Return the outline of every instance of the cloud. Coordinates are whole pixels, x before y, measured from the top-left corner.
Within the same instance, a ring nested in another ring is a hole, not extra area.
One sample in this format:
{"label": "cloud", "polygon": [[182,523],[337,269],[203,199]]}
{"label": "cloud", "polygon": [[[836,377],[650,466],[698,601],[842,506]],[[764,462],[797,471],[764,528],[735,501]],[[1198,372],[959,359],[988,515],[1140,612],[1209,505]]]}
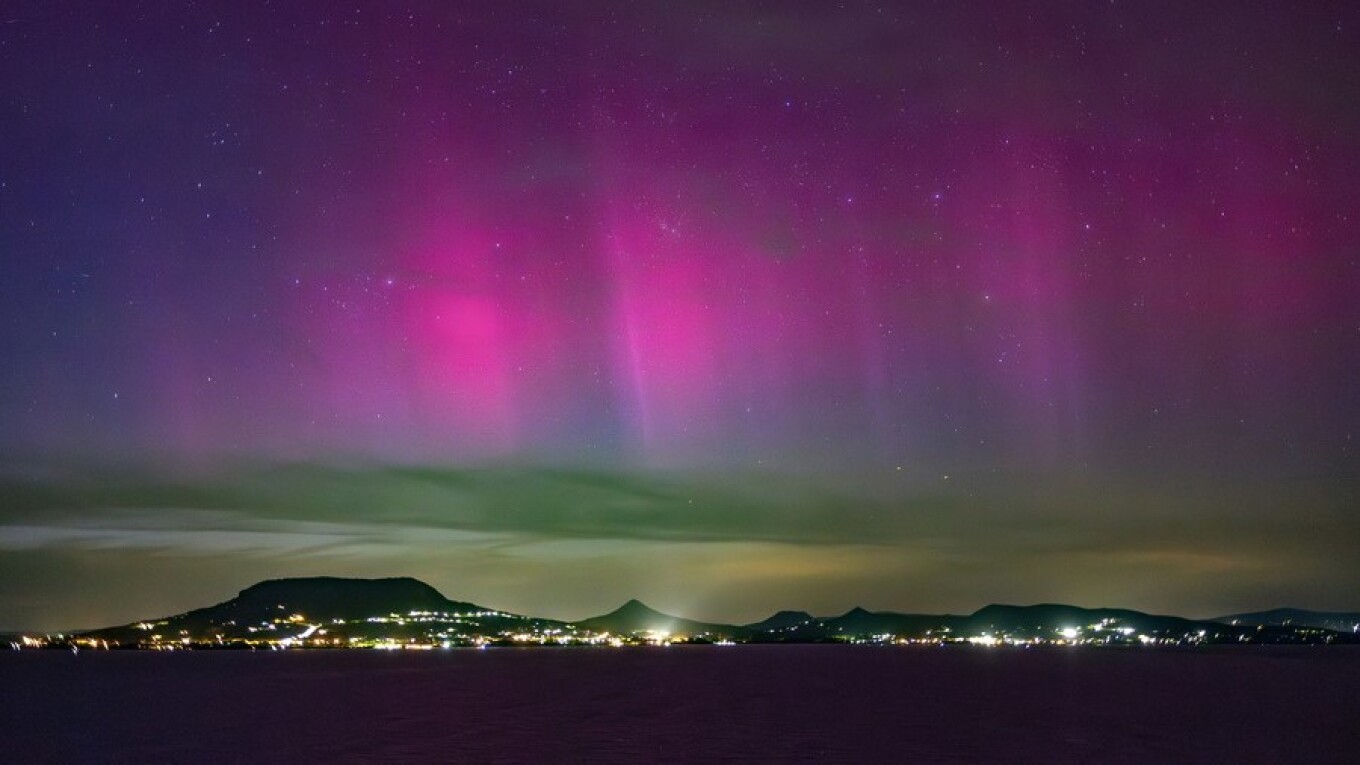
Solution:
{"label": "cloud", "polygon": [[13,524],[0,526],[0,550],[36,550],[46,548],[131,549],[174,551],[180,554],[266,554],[393,555],[418,547],[484,546],[503,542],[506,536],[441,528],[260,518],[242,512],[171,508],[104,510],[96,515],[68,517],[58,524]]}
{"label": "cloud", "polygon": [[1154,553],[1172,551],[1220,556],[1244,552],[1267,555],[1327,552],[1360,539],[1347,507],[1355,492],[1320,483],[1225,486],[1209,484],[1163,484],[1123,479],[1077,480],[1069,477],[1011,475],[939,482],[888,475],[786,475],[769,472],[639,472],[511,466],[457,468],[301,463],[232,468],[204,475],[172,477],[130,471],[0,481],[0,547],[70,544],[221,546],[225,549],[324,549],[357,545],[407,546],[424,542],[485,544],[554,539],[683,542],[753,542],[810,546],[907,546],[945,558]]}
{"label": "cloud", "polygon": [[888,516],[875,512],[868,498],[779,475],[643,475],[624,472],[522,468],[446,469],[399,467],[342,468],[311,463],[231,472],[215,476],[176,480],[138,475],[98,475],[61,482],[9,482],[0,492],[8,501],[0,512],[0,525],[89,525],[99,517],[129,524],[132,513],[151,513],[178,528],[201,529],[219,521],[234,528],[250,519],[362,524],[369,535],[389,526],[578,538],[641,539],[684,541],[763,541],[809,544],[860,542],[881,537]]}
{"label": "cloud", "polygon": [[[102,565],[100,578],[131,580],[119,565],[184,571],[179,604],[192,605],[211,589],[204,572],[231,571],[228,590],[274,574],[415,575],[456,597],[506,609],[568,617],[597,612],[633,595],[654,598],[710,619],[759,618],[767,608],[795,606],[830,613],[857,604],[886,609],[969,610],[991,601],[1031,602],[1054,599],[1203,614],[1285,603],[1338,607],[1360,584],[1360,530],[1351,518],[1353,490],[1319,481],[1262,486],[1038,475],[954,476],[945,484],[922,476],[822,475],[574,470],[520,466],[456,468],[310,464],[238,466],[185,477],[126,472],[49,475],[0,482],[0,569],[19,572]],[[146,616],[131,607],[106,616]],[[93,614],[102,606],[86,603],[78,613]]]}

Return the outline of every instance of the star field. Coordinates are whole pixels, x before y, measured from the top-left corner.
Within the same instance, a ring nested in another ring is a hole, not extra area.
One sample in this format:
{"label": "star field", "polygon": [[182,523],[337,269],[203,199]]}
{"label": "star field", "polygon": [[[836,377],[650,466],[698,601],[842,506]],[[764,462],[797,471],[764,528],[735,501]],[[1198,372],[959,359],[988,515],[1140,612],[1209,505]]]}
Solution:
{"label": "star field", "polygon": [[[736,585],[801,608],[866,597],[883,607],[969,609],[981,598],[1068,599],[1059,570],[1081,570],[1080,596],[1168,610],[1331,604],[1359,583],[1357,496],[1360,352],[1360,150],[1360,16],[1349,5],[746,3],[244,3],[92,9],[76,3],[17,3],[0,32],[0,448],[12,500],[0,514],[0,569],[42,568],[54,582],[127,574],[151,548],[185,578],[181,596],[222,588],[231,560],[253,555],[259,573],[385,571],[402,559],[454,596],[529,609],[543,600],[516,571],[557,572],[569,607],[611,600],[584,583],[657,560],[673,574],[638,577],[659,604],[691,597],[725,619],[750,607]],[[457,565],[407,539],[298,563],[296,541],[203,548],[207,533],[233,533],[267,523],[392,523],[501,537],[473,544]],[[341,497],[356,475],[394,484],[373,507],[349,507]],[[127,511],[172,535],[162,544],[129,540]],[[306,496],[289,471],[305,471],[332,504],[261,499]],[[931,597],[910,592],[953,573],[966,583]],[[476,558],[503,544],[526,545],[514,560]],[[33,603],[13,611],[35,621],[56,618]],[[112,469],[122,492],[87,482]],[[419,488],[405,470],[443,475]]]}

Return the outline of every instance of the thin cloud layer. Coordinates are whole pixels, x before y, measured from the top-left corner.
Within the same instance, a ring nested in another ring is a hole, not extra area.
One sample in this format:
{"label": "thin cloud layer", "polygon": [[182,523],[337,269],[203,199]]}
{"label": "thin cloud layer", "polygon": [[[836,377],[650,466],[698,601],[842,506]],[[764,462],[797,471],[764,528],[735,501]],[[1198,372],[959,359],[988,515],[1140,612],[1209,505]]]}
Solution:
{"label": "thin cloud layer", "polygon": [[[747,618],[769,608],[824,604],[831,612],[853,600],[900,610],[969,610],[991,600],[1035,601],[1080,596],[1092,603],[1200,613],[1282,601],[1292,592],[1339,603],[1360,578],[1353,550],[1360,547],[1360,534],[1347,516],[1345,487],[1303,483],[1275,491],[1243,489],[1234,493],[1180,484],[1160,487],[1108,479],[1088,484],[1011,475],[995,482],[957,481],[949,487],[849,479],[837,482],[764,473],[668,474],[504,467],[460,469],[304,464],[158,480],[147,474],[82,480],[9,480],[0,528],[0,560],[50,556],[63,561],[152,555],[160,564],[189,573],[236,558],[267,570],[423,575],[455,597],[572,618],[619,599],[647,594],[686,606],[708,604],[708,618]],[[71,596],[53,588],[52,601]],[[797,592],[803,604],[781,600]]]}

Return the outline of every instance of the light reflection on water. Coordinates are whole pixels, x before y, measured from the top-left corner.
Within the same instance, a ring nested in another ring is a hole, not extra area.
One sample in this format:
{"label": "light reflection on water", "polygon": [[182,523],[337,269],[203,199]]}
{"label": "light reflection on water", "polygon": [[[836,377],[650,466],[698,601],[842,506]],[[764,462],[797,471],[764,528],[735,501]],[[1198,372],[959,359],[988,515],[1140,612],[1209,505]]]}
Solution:
{"label": "light reflection on water", "polygon": [[236,761],[345,759],[394,760],[589,760],[798,759],[1127,761],[1168,760],[1343,760],[1360,745],[1360,650],[1340,647],[1157,650],[928,648],[819,646],[740,646],[657,649],[505,649],[420,652],[80,652],[8,652],[0,658],[0,696],[10,720],[0,728],[0,741],[15,760],[99,761],[116,760]]}

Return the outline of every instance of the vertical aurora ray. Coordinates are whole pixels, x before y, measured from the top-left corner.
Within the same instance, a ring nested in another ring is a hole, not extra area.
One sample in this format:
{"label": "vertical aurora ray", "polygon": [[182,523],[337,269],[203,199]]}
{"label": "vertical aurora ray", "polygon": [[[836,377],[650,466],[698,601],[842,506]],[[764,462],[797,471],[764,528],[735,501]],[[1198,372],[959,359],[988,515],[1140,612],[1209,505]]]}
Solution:
{"label": "vertical aurora ray", "polygon": [[[0,378],[0,470],[79,477],[91,463],[225,475],[235,463],[392,466],[401,491],[371,499],[363,512],[427,511],[479,530],[478,499],[456,488],[507,465],[529,484],[558,469],[573,479],[496,509],[516,532],[608,537],[817,544],[791,529],[827,512],[868,543],[892,550],[845,581],[892,580],[895,560],[971,564],[970,598],[995,577],[988,556],[1032,566],[1031,594],[1073,567],[1151,573],[1149,590],[1172,591],[1201,576],[1250,579],[1300,513],[1323,532],[1292,548],[1325,547],[1330,568],[1301,566],[1298,579],[1356,582],[1353,529],[1360,432],[1360,215],[1359,9],[1338,3],[1220,8],[1205,3],[1061,4],[1037,14],[1014,4],[632,3],[273,3],[162,5],[129,15],[60,1],[28,4],[0,29]],[[751,564],[773,590],[804,549]],[[1250,537],[1227,543],[1221,508],[1241,506]],[[642,529],[631,537],[593,514],[625,506]],[[290,496],[278,505],[326,519],[341,511]],[[78,507],[81,492],[12,493]],[[747,504],[713,500],[719,483]],[[183,496],[149,491],[160,507]],[[560,498],[586,485],[578,505]]]}

